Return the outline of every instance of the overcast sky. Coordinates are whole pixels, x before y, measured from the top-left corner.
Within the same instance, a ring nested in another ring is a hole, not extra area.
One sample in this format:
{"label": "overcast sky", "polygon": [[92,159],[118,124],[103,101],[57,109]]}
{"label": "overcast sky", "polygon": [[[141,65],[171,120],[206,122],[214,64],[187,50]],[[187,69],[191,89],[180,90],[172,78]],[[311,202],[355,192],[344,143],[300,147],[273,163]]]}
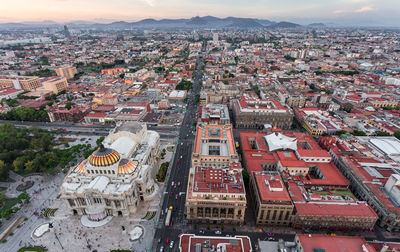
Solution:
{"label": "overcast sky", "polygon": [[131,21],[146,18],[175,18],[211,15],[221,17],[229,16],[262,18],[278,21],[282,20],[303,23],[307,23],[320,21],[325,22],[387,25],[400,26],[400,0],[0,0],[0,22],[31,21],[41,21],[46,20],[63,21],[82,20],[109,21],[122,20]]}

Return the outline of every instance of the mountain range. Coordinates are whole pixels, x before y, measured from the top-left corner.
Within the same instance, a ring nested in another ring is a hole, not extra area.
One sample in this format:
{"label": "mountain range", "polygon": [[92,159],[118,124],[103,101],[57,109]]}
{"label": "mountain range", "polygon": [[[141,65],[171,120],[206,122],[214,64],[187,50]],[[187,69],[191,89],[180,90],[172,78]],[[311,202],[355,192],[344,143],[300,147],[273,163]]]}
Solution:
{"label": "mountain range", "polygon": [[232,17],[220,18],[212,16],[207,16],[201,17],[198,16],[190,18],[170,19],[162,19],[158,20],[154,19],[145,19],[134,22],[118,21],[110,23],[100,23],[80,20],[66,23],[57,23],[53,21],[33,22],[9,23],[0,23],[0,29],[21,29],[55,27],[65,25],[71,28],[105,29],[132,29],[136,28],[141,29],[154,29],[191,28],[191,29],[202,28],[218,29],[225,28],[250,29],[269,28],[273,29],[276,28],[297,28],[302,26],[298,24],[289,22],[276,22],[265,19],[245,18]]}

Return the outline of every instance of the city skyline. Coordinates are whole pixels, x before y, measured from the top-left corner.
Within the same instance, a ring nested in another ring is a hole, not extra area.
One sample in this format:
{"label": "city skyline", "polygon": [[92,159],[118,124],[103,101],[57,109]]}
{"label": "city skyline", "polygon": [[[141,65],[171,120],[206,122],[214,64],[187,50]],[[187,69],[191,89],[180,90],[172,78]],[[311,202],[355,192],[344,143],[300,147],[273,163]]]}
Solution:
{"label": "city skyline", "polygon": [[322,22],[343,25],[371,25],[396,26],[400,19],[397,14],[400,10],[400,4],[393,0],[351,0],[347,1],[341,0],[332,0],[318,1],[314,0],[300,1],[288,0],[277,2],[266,0],[252,0],[250,4],[239,0],[229,1],[224,0],[214,1],[209,0],[198,2],[193,1],[171,0],[164,1],[156,0],[119,0],[111,2],[102,0],[89,0],[85,1],[71,0],[39,0],[34,3],[28,0],[18,0],[0,5],[0,22],[37,22],[47,20],[59,22],[67,22],[81,20],[96,22],[131,21],[136,21],[147,18],[161,19],[166,18],[189,18],[195,16],[205,16],[209,15],[223,18],[229,16],[266,19],[274,21],[289,21],[304,24],[315,22]]}

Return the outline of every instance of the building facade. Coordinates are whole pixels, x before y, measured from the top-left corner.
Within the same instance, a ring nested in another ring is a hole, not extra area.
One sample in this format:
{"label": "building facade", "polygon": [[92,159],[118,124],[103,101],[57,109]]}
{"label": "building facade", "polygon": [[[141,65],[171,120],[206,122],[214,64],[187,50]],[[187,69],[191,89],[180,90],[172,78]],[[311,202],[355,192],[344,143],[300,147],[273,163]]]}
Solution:
{"label": "building facade", "polygon": [[65,67],[60,67],[55,70],[57,74],[57,76],[64,77],[67,79],[71,79],[74,78],[75,74],[77,74],[78,73],[76,67],[70,66],[63,66]]}
{"label": "building facade", "polygon": [[265,125],[269,125],[284,129],[290,129],[292,124],[293,118],[293,114],[290,108],[284,106],[277,101],[273,100],[255,99],[250,99],[243,97],[240,99],[233,101],[233,116],[236,128],[257,128],[261,129],[265,127]]}
{"label": "building facade", "polygon": [[52,91],[55,94],[57,94],[63,91],[67,90],[68,86],[67,78],[65,77],[49,77],[47,78],[43,78],[41,79],[43,86],[44,89]]}
{"label": "building facade", "polygon": [[0,89],[7,88],[23,89],[23,90],[27,91],[31,91],[41,87],[42,85],[40,80],[39,77],[33,76],[0,76]]}
{"label": "building facade", "polygon": [[186,205],[187,220],[191,222],[210,223],[215,224],[220,223],[239,224],[243,223],[247,204],[246,199],[246,195],[241,170],[241,165],[237,163],[237,167],[232,167],[224,169],[220,168],[205,167],[197,166],[190,169],[190,174],[186,197]]}
{"label": "building facade", "polygon": [[281,226],[287,226],[291,225],[291,221],[294,208],[291,199],[281,178],[278,172],[253,172],[250,177],[250,191],[252,200],[256,205],[255,209],[256,223],[258,225]]}
{"label": "building facade", "polygon": [[71,168],[61,187],[61,198],[65,200],[72,214],[79,215],[87,215],[89,219],[96,221],[104,219],[107,216],[128,216],[135,213],[138,207],[142,202],[151,200],[157,193],[158,187],[153,178],[155,170],[158,168],[158,163],[156,158],[159,154],[159,134],[153,131],[148,131],[145,124],[133,123],[119,124],[104,140],[102,146],[87,159],[83,161],[75,167]]}
{"label": "building facade", "polygon": [[194,150],[192,154],[192,167],[201,166],[207,166],[226,167],[233,163],[239,163],[239,157],[236,151],[235,145],[232,133],[232,128],[231,124],[220,125],[214,124],[202,124],[197,126],[196,133],[196,137],[194,146]]}

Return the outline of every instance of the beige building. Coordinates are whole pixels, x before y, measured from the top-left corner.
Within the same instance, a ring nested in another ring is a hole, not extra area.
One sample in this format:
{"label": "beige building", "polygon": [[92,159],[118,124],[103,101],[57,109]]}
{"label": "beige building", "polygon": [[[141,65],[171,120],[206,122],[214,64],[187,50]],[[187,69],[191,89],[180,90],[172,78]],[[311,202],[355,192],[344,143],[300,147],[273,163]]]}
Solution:
{"label": "beige building", "polygon": [[211,223],[215,224],[220,223],[243,224],[247,202],[245,190],[241,172],[241,165],[237,164],[238,168],[232,167],[224,169],[220,168],[202,167],[198,166],[190,169],[190,175],[187,189],[186,202],[187,220],[190,222]]}
{"label": "beige building", "polygon": [[153,178],[153,176],[158,167],[158,163],[156,158],[159,154],[159,133],[152,131],[147,131],[146,124],[133,123],[119,124],[103,141],[103,145],[88,158],[75,167],[71,169],[65,178],[61,188],[61,198],[65,200],[72,214],[77,215],[86,215],[90,220],[97,221],[101,220],[109,216],[128,216],[134,214],[143,202],[152,200],[158,194],[158,187]]}
{"label": "beige building", "polygon": [[252,172],[250,179],[250,187],[252,200],[255,202],[256,208],[254,209],[256,217],[256,225],[263,225],[288,226],[292,223],[291,222],[294,206],[287,190],[278,172]]}
{"label": "beige building", "polygon": [[235,145],[232,133],[232,125],[230,124],[221,125],[213,124],[202,124],[197,126],[195,143],[194,146],[194,150],[192,154],[192,167],[201,166],[209,166],[226,167],[233,163],[238,163],[239,159],[238,155],[236,151]]}
{"label": "beige building", "polygon": [[74,78],[75,74],[77,74],[77,70],[76,67],[70,66],[63,66],[65,67],[60,67],[56,69],[57,76],[64,77],[67,79],[71,79]]}
{"label": "beige building", "polygon": [[42,86],[39,77],[35,76],[0,76],[0,87],[1,89],[5,88],[9,88],[22,89],[26,91],[31,91],[41,87]]}
{"label": "beige building", "polygon": [[68,85],[67,79],[64,77],[49,77],[47,78],[41,78],[42,83],[43,85],[43,89],[49,90],[53,92],[55,94],[57,94],[67,89]]}

